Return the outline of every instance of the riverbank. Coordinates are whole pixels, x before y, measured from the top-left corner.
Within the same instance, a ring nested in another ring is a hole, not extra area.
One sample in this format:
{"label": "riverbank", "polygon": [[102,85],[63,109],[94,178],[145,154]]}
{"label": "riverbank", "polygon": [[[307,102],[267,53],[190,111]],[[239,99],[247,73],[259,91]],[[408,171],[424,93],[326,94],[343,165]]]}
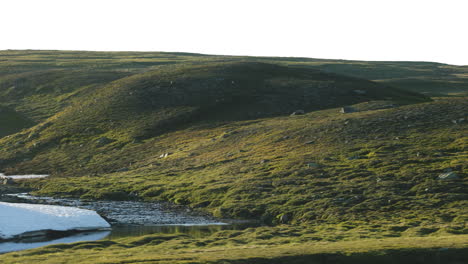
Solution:
{"label": "riverbank", "polygon": [[[90,232],[76,229],[66,230],[58,229],[51,225],[46,228],[41,228],[7,238],[2,236],[2,232],[11,231],[11,228],[20,228],[22,223],[28,219],[35,218],[36,221],[29,223],[27,228],[33,228],[35,223],[47,224],[50,219],[44,222],[37,218],[49,214],[45,212],[35,211],[38,216],[26,214],[21,215],[17,220],[14,216],[8,217],[9,213],[4,210],[0,211],[0,223],[4,222],[0,228],[0,253],[22,250],[62,243],[69,243],[94,240],[111,239],[126,237],[134,237],[152,234],[185,234],[196,237],[204,237],[221,230],[242,229],[252,225],[226,223],[200,212],[193,211],[185,207],[168,203],[162,203],[135,201],[84,201],[68,198],[37,197],[22,193],[4,193],[16,191],[25,191],[16,185],[2,185],[4,194],[0,196],[0,206],[13,207],[36,207],[53,208],[61,208],[72,210],[96,211],[113,226],[104,236],[102,232]],[[14,217],[14,221],[9,220]]]}
{"label": "riverbank", "polygon": [[376,239],[363,239],[343,241],[314,241],[303,236],[294,236],[294,233],[283,233],[288,227],[267,228],[278,233],[273,237],[265,236],[267,229],[247,229],[243,231],[223,231],[201,239],[194,239],[185,235],[154,235],[106,241],[86,242],[64,245],[51,246],[22,253],[11,253],[2,256],[5,263],[84,263],[206,263],[288,263],[368,263],[455,264],[466,263],[468,254],[468,235],[431,237],[403,237]]}
{"label": "riverbank", "polygon": [[[130,262],[153,263],[266,263],[359,263],[411,263],[458,264],[468,260],[468,235],[461,235],[465,227],[438,223],[422,227],[414,223],[403,223],[375,222],[369,223],[348,221],[337,224],[309,224],[249,227],[238,229],[211,228],[204,231],[175,228],[166,233],[157,228],[148,229],[140,222],[141,229],[119,230],[114,234],[110,233],[105,236],[91,235],[87,240],[86,235],[78,240],[63,239],[53,243],[66,243],[84,240],[80,242],[69,244],[49,245],[38,243],[41,248],[22,252],[14,252],[1,255],[4,262],[25,263],[39,262],[62,263],[79,263],[74,260],[93,261],[93,263],[126,263]],[[136,210],[140,212],[151,211],[147,206],[155,203],[111,201],[81,201],[77,199],[62,199],[46,197],[37,197],[21,194],[3,196],[23,202],[44,203],[93,208],[107,208],[128,221],[128,215],[137,214]],[[18,186],[4,186],[3,191],[10,191]],[[179,205],[179,213],[183,212],[183,207]],[[114,218],[114,225],[120,221]],[[140,216],[137,220],[148,219]],[[166,209],[170,207],[159,206]]]}

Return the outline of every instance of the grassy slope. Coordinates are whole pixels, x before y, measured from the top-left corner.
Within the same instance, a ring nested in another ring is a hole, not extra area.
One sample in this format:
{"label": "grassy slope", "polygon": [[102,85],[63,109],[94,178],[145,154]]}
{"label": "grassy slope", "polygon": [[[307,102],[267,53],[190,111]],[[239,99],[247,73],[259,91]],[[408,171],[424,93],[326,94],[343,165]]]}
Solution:
{"label": "grassy slope", "polygon": [[468,90],[468,68],[464,67],[433,63],[415,62],[371,62],[309,59],[305,58],[273,58],[210,56],[196,54],[176,53],[110,52],[77,52],[69,51],[65,52],[49,51],[0,51],[0,106],[9,106],[18,112],[37,122],[43,121],[47,118],[59,112],[69,105],[71,100],[84,94],[93,92],[96,87],[117,79],[127,76],[148,71],[164,65],[180,65],[236,61],[261,62],[300,67],[313,68],[345,75],[376,81],[385,85],[431,94],[465,94]]}
{"label": "grassy slope", "polygon": [[[4,152],[0,155],[7,172],[22,171],[40,171],[64,175],[74,175],[109,172],[127,164],[115,164],[93,161],[100,153],[99,149],[105,145],[120,150],[140,141],[160,135],[165,132],[202,124],[213,126],[236,120],[254,120],[260,118],[289,114],[298,109],[309,111],[372,100],[389,99],[403,103],[428,101],[425,97],[412,93],[378,85],[369,81],[330,74],[325,74],[315,70],[278,66],[270,64],[245,62],[237,63],[205,63],[201,65],[181,65],[164,67],[117,80],[72,99],[70,106],[38,125],[1,141]],[[353,91],[357,88],[366,91],[366,95],[358,95]],[[134,159],[134,155],[125,158]]]}
{"label": "grassy slope", "polygon": [[[239,243],[252,247],[262,237],[276,241],[262,245],[265,253],[278,258],[291,249],[292,255],[302,254],[312,241],[332,241],[368,238],[403,237],[390,243],[407,247],[406,237],[432,236],[437,237],[451,235],[451,239],[462,241],[467,238],[453,235],[466,233],[467,145],[466,123],[454,124],[453,120],[465,118],[468,108],[465,98],[448,98],[420,104],[389,108],[389,97],[406,103],[426,101],[423,97],[362,80],[298,68],[284,67],[248,62],[258,60],[305,67],[322,67],[331,61],[293,59],[245,58],[155,53],[114,53],[32,52],[7,52],[10,59],[0,63],[0,92],[5,99],[1,103],[40,123],[29,129],[0,140],[0,168],[9,172],[53,172],[54,180],[36,182],[41,194],[79,196],[83,198],[168,200],[209,211],[218,216],[261,219],[265,222],[278,223],[284,214],[283,220],[296,226],[273,227],[240,232],[238,239],[227,233],[214,234],[227,245]],[[149,243],[120,246],[105,249],[98,254],[126,253],[122,248],[129,247],[146,252],[156,250],[157,238],[148,238]],[[445,181],[437,180],[437,175],[448,169],[456,171],[461,179]],[[360,112],[342,115],[335,107],[353,103]],[[258,256],[242,246],[232,260]],[[413,67],[397,62],[396,69],[407,68],[406,74],[421,72],[419,62]],[[211,242],[192,240],[199,250],[211,251]],[[182,238],[167,248],[174,252],[189,240]],[[307,115],[290,117],[285,114],[300,108],[308,111]],[[45,260],[47,251],[38,250],[31,257]],[[367,90],[365,97],[352,93],[354,89]],[[70,251],[81,257],[86,253],[73,247]],[[427,92],[441,91],[437,86],[429,86]],[[377,76],[381,73],[360,71],[367,76]],[[16,83],[17,75],[32,76]],[[333,101],[315,100],[335,96]],[[347,245],[334,244],[346,252]],[[427,78],[434,78],[432,71],[426,71]],[[171,153],[167,158],[159,158],[162,153]],[[4,89],[19,84],[20,89]],[[241,108],[230,107],[235,104],[243,103]],[[434,242],[426,247],[442,246]],[[462,67],[452,67],[458,71],[464,71]],[[101,248],[98,243],[90,248]],[[96,78],[84,78],[89,74]]]}
{"label": "grassy slope", "polygon": [[[367,239],[333,242],[327,241],[317,242],[301,236],[290,237],[284,236],[273,239],[266,238],[261,230],[250,229],[240,233],[218,234],[202,239],[196,240],[183,235],[166,236],[162,235],[151,235],[137,238],[108,241],[84,242],[65,245],[55,245],[23,252],[6,254],[1,259],[6,263],[94,263],[98,264],[141,263],[235,263],[243,264],[276,263],[301,263],[305,264],[316,263],[369,263],[381,263],[385,264],[402,263],[419,263],[430,264],[434,263],[459,264],[466,260],[467,235],[456,236],[388,238],[384,239]],[[222,235],[229,235],[229,237],[219,237]],[[286,232],[291,234],[291,229]],[[248,244],[242,243],[249,240]]]}
{"label": "grassy slope", "polygon": [[[119,142],[114,142],[96,149],[94,143],[84,148],[83,152],[73,153],[64,147],[47,151],[47,156],[39,155],[38,159],[18,164],[19,168],[40,167],[55,157],[80,161],[82,155],[90,155],[86,148],[97,152],[85,166],[94,172],[80,171],[77,165],[70,164],[75,175],[85,173],[85,178],[59,178],[44,182],[40,194],[71,195],[89,198],[127,199],[135,196],[150,200],[168,200],[197,207],[204,207],[221,217],[259,218],[274,222],[282,214],[288,214],[295,222],[358,220],[420,221],[426,217],[440,223],[463,222],[465,211],[456,209],[465,203],[467,152],[466,124],[453,124],[452,120],[463,118],[468,109],[466,99],[451,99],[391,109],[365,111],[343,115],[336,109],[317,111],[302,116],[269,118],[252,121],[239,121],[213,127],[201,125],[172,132],[141,142],[131,143],[119,148]],[[448,169],[456,171],[462,179],[447,181],[437,180],[437,175]],[[117,170],[124,167],[130,171],[105,174],[106,170]],[[173,153],[166,158],[160,158],[160,153]],[[365,108],[368,104],[357,105]]]}
{"label": "grassy slope", "polygon": [[466,95],[468,91],[468,66],[457,66],[428,62],[374,62],[352,61],[322,60],[315,60],[313,61],[287,62],[291,65],[301,65],[305,67],[314,67],[326,71],[375,81],[384,84],[433,96],[452,94],[462,94]]}
{"label": "grassy slope", "polygon": [[5,107],[0,107],[0,138],[14,133],[24,128],[31,127],[34,123],[34,122],[13,110]]}

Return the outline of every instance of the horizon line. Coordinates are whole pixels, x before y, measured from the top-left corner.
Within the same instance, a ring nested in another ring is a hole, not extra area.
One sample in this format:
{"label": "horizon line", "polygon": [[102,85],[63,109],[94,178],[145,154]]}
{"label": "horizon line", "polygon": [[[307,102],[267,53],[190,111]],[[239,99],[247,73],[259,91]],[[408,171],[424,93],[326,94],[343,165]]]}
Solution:
{"label": "horizon line", "polygon": [[78,49],[0,49],[0,52],[7,51],[45,51],[68,52],[102,52],[119,53],[123,52],[146,53],[173,53],[188,54],[208,56],[242,57],[275,58],[286,58],[305,59],[331,61],[338,61],[361,62],[380,62],[384,63],[397,62],[429,63],[448,65],[455,66],[464,67],[468,66],[468,64],[456,64],[436,61],[422,60],[368,60],[362,59],[322,58],[318,57],[296,56],[289,56],[267,55],[249,55],[227,54],[217,54],[203,53],[184,51],[167,51],[145,50],[100,50]]}

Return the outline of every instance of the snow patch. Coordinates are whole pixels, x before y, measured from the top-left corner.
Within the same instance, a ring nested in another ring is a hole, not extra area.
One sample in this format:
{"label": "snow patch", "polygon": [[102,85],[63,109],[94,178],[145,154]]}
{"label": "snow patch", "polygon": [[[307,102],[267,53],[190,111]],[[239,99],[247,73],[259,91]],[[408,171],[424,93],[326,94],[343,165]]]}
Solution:
{"label": "snow patch", "polygon": [[44,230],[66,231],[69,230],[96,230],[111,227],[106,221],[94,211],[70,207],[48,205],[30,204],[12,203],[0,202],[0,239],[8,239],[25,233]]}

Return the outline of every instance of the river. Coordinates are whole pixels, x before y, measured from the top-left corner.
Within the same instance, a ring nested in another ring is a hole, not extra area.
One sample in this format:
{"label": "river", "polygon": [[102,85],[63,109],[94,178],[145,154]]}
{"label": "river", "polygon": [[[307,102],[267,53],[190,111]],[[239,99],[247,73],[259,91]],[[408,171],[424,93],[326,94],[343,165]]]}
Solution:
{"label": "river", "polygon": [[82,232],[71,235],[57,234],[46,237],[37,237],[0,243],[0,253],[23,250],[61,243],[70,243],[84,241],[90,241],[121,238],[124,237],[133,237],[157,233],[170,234],[179,233],[188,234],[194,237],[201,237],[206,236],[218,231],[223,230],[243,229],[252,225],[251,223],[227,221],[219,220],[205,214],[191,210],[188,208],[167,203],[156,203],[136,201],[84,201],[77,199],[66,198],[66,199],[46,197],[36,197],[25,193],[3,195],[0,199],[24,203],[55,205],[69,206],[74,207],[93,210],[97,212],[107,220],[112,226],[111,230],[107,231],[89,232]]}

